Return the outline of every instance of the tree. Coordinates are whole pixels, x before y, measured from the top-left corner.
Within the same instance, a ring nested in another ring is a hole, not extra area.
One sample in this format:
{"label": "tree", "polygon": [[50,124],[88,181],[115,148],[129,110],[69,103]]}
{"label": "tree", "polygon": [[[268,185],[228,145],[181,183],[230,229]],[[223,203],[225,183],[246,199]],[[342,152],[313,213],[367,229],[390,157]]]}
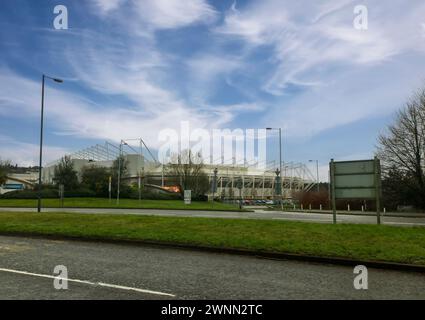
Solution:
{"label": "tree", "polygon": [[398,112],[394,123],[389,126],[387,132],[379,136],[378,156],[382,159],[384,179],[396,173],[401,177],[405,188],[413,189],[415,196],[412,200],[414,205],[425,208],[425,186],[424,163],[425,151],[425,89],[413,96],[403,109]]}
{"label": "tree", "polygon": [[74,165],[72,160],[70,156],[65,156],[61,158],[61,159],[58,165],[55,166],[54,170],[54,174],[53,181],[58,185],[63,184],[66,191],[73,190],[77,188],[79,183],[78,182],[77,171],[74,170]]}
{"label": "tree", "polygon": [[93,166],[89,166],[83,167],[82,172],[82,184],[91,190],[95,192],[97,196],[108,196],[108,189],[109,179],[110,173],[108,168],[104,167]]}
{"label": "tree", "polygon": [[414,199],[416,198],[414,187],[415,183],[406,174],[394,167],[388,169],[383,177],[382,182],[383,204],[387,209],[392,210],[396,210],[399,205],[407,205],[418,202]]}
{"label": "tree", "polygon": [[167,174],[169,175],[174,183],[179,186],[181,196],[184,197],[184,190],[191,190],[193,198],[205,195],[208,191],[210,187],[207,174],[205,173],[201,155],[199,154],[194,155],[191,150],[183,150],[179,155],[172,155],[172,160],[166,167]]}
{"label": "tree", "polygon": [[9,171],[10,167],[10,163],[11,162],[7,161],[0,160],[0,185],[3,185],[7,180],[7,175]]}

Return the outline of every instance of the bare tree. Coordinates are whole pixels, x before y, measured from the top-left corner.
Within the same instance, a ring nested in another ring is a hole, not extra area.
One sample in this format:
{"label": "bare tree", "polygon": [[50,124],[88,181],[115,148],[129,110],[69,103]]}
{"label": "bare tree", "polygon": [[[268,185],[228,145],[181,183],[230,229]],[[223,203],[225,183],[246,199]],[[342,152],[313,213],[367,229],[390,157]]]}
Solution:
{"label": "bare tree", "polygon": [[194,197],[202,196],[208,191],[209,187],[208,177],[204,170],[204,166],[201,154],[193,154],[191,150],[184,150],[179,154],[175,154],[171,156],[171,160],[169,164],[167,164],[165,169],[175,184],[179,186],[180,192],[183,197],[184,194],[184,190],[191,190]]}
{"label": "bare tree", "polygon": [[425,178],[424,174],[425,140],[425,89],[414,95],[402,110],[398,112],[394,123],[388,127],[388,132],[379,136],[379,141],[378,154],[383,162],[384,175],[396,170],[412,180],[419,198],[421,207],[425,205]]}

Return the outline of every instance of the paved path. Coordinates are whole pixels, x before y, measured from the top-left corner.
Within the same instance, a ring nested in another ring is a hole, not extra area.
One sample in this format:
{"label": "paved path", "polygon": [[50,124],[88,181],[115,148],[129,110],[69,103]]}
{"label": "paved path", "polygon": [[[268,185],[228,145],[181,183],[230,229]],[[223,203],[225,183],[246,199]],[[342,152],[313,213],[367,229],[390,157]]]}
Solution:
{"label": "paved path", "polygon": [[[338,266],[291,261],[280,261],[234,255],[207,253],[195,251],[149,246],[138,246],[72,241],[60,241],[15,237],[0,236],[0,299],[385,299],[425,299],[425,274],[382,270],[369,268],[369,290],[355,290],[353,286],[354,273],[351,267]],[[68,283],[68,290],[60,290],[54,289],[52,276],[55,265],[65,265],[68,270],[68,277],[73,280]]]}
{"label": "paved path", "polygon": [[[227,218],[260,219],[283,220],[291,220],[324,223],[332,223],[333,219],[331,214],[321,213],[284,212],[278,211],[273,211],[257,210],[254,212],[238,212],[187,210],[169,210],[147,209],[113,209],[91,208],[43,208],[43,212],[64,212],[87,213],[110,214],[118,213],[125,214],[150,215],[167,216],[202,217]],[[425,217],[421,218],[405,217],[390,217],[382,216],[382,223],[387,225],[410,226],[425,226]],[[361,215],[348,215],[338,214],[338,223],[353,223],[376,224],[376,217],[369,215],[359,216]],[[0,211],[28,212],[29,211],[35,212],[37,209],[29,208],[6,208],[2,207]]]}

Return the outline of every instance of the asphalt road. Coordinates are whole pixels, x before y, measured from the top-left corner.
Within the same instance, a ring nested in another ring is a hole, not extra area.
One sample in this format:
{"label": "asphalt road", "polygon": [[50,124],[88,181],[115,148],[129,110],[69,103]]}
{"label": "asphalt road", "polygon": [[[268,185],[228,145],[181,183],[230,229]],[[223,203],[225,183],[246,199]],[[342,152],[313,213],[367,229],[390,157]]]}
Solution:
{"label": "asphalt road", "polygon": [[[324,213],[283,212],[279,211],[256,210],[255,212],[236,212],[212,211],[190,210],[169,210],[147,209],[114,209],[92,208],[42,208],[43,212],[63,212],[88,213],[108,214],[119,213],[143,215],[173,216],[196,217],[231,218],[256,219],[285,220],[305,221],[308,222],[329,223],[333,222],[332,214]],[[387,225],[410,226],[425,226],[425,217],[404,217],[382,216],[381,222]],[[337,219],[338,223],[351,223],[376,224],[376,217],[369,214],[363,216],[359,215],[338,214]],[[37,209],[29,208],[6,208],[2,207],[0,211],[28,212],[29,211],[35,212]]]}
{"label": "asphalt road", "polygon": [[[355,290],[353,284],[354,275],[351,267],[329,265],[290,261],[281,261],[234,255],[208,253],[196,251],[159,247],[72,241],[60,241],[15,237],[0,236],[0,299],[425,299],[425,274],[383,270],[369,268],[369,290]],[[54,289],[53,269],[57,265],[67,266],[69,282],[67,290]]]}

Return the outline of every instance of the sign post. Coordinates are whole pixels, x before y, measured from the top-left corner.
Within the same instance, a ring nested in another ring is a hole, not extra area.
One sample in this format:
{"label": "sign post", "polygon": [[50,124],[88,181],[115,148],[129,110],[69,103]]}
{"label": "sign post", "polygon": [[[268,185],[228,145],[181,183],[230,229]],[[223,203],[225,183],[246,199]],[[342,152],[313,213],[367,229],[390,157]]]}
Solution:
{"label": "sign post", "polygon": [[59,193],[61,205],[62,209],[64,205],[64,186],[63,184],[59,184]]}
{"label": "sign post", "polygon": [[331,193],[332,205],[333,219],[333,223],[335,224],[337,223],[336,216],[336,206],[335,187],[335,175],[333,174],[335,171],[335,166],[334,159],[331,159],[330,167],[331,179]]}
{"label": "sign post", "polygon": [[376,204],[377,220],[377,224],[381,224],[381,219],[380,215],[381,205],[380,201],[381,193],[381,175],[380,160],[376,157],[374,158],[375,170],[375,178],[376,198]]}
{"label": "sign post", "polygon": [[187,204],[191,204],[191,190],[184,190],[184,203]]}
{"label": "sign post", "polygon": [[216,167],[213,172],[214,173],[212,183],[212,207],[214,207],[214,203],[215,193],[217,189],[217,176],[218,170]]}
{"label": "sign post", "polygon": [[330,171],[331,193],[333,217],[334,224],[336,222],[336,200],[341,199],[371,199],[376,201],[377,224],[381,223],[380,215],[381,181],[381,172],[379,159],[376,157],[370,160],[350,161],[335,162],[332,158],[330,164]]}
{"label": "sign post", "polygon": [[141,199],[141,177],[139,173],[138,178],[138,198],[140,202]]}
{"label": "sign post", "polygon": [[240,177],[237,183],[237,187],[239,190],[239,209],[242,210],[242,194],[243,182],[241,178]]}
{"label": "sign post", "polygon": [[109,176],[108,187],[109,198],[109,202],[111,202],[111,190],[112,192],[111,186],[112,182],[112,178],[113,177]]}

